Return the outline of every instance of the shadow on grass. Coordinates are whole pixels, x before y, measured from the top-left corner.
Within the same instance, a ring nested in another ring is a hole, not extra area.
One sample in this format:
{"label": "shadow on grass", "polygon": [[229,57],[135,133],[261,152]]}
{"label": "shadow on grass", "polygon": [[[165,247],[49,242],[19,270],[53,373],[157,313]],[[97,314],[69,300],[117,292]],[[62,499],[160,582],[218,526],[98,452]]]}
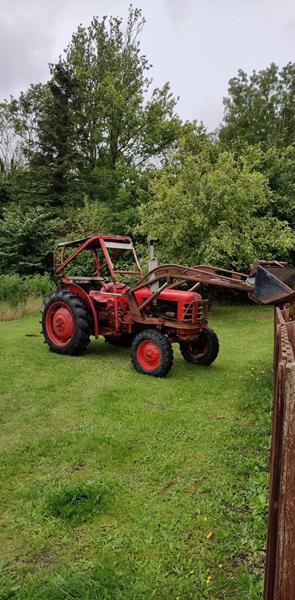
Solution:
{"label": "shadow on grass", "polygon": [[131,363],[130,352],[130,348],[112,346],[108,343],[96,342],[89,345],[83,357],[84,359],[91,360],[95,360],[99,361],[100,358],[107,358],[111,357],[113,361],[116,357],[120,368],[122,367],[121,359],[126,360],[126,369],[132,370],[132,373],[141,378],[157,381],[169,379],[177,375],[178,383],[180,383],[187,380],[188,376],[194,378],[201,374],[203,375],[214,376],[224,375],[225,369],[218,360],[214,364],[209,366],[193,365],[185,361],[178,350],[178,344],[173,344],[174,352],[174,358],[172,367],[168,374],[163,378],[157,378],[141,373],[137,373]]}
{"label": "shadow on grass", "polygon": [[91,341],[86,351],[82,356],[87,356],[93,358],[99,356],[112,356],[117,355],[121,357],[124,356],[129,357],[130,353],[130,348],[126,347],[114,346],[106,342],[96,341]]}

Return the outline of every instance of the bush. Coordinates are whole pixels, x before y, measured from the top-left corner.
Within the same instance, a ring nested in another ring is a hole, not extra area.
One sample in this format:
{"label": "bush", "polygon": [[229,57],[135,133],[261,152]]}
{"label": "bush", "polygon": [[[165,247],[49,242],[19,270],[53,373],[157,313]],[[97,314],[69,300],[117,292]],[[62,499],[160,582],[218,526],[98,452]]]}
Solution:
{"label": "bush", "polygon": [[12,307],[26,302],[29,297],[38,298],[48,295],[54,288],[54,283],[48,274],[41,275],[39,274],[32,276],[21,277],[17,274],[11,274],[7,275],[0,275],[0,302],[7,304]]}
{"label": "bush", "polygon": [[60,219],[54,218],[41,207],[28,207],[25,209],[11,202],[10,205],[3,209],[0,221],[0,269],[2,273],[12,274],[16,272],[24,276],[31,275],[39,273],[43,274],[51,268],[52,260],[52,250],[56,240],[63,231],[65,225]]}

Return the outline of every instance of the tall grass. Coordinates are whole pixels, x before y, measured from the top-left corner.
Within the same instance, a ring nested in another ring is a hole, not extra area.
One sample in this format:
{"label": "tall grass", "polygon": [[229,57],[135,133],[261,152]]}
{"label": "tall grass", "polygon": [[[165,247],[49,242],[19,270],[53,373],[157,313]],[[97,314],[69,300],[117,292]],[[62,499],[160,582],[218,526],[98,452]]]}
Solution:
{"label": "tall grass", "polygon": [[41,275],[37,274],[33,276],[20,277],[18,274],[7,274],[5,275],[0,275],[0,321],[20,318],[24,315],[34,312],[40,308],[43,298],[51,292],[54,288],[54,283],[48,274]]}

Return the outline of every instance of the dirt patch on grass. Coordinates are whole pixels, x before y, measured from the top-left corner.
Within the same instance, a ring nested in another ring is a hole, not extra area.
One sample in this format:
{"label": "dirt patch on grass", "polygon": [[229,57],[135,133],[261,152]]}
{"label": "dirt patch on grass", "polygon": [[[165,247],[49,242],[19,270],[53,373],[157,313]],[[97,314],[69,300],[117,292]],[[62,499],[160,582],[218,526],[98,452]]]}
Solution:
{"label": "dirt patch on grass", "polygon": [[70,471],[73,472],[77,472],[85,470],[87,467],[86,463],[82,461],[78,461],[80,462],[75,463],[70,467]]}
{"label": "dirt patch on grass", "polygon": [[35,563],[41,567],[45,567],[51,565],[54,561],[55,559],[51,556],[49,552],[45,550],[36,558]]}

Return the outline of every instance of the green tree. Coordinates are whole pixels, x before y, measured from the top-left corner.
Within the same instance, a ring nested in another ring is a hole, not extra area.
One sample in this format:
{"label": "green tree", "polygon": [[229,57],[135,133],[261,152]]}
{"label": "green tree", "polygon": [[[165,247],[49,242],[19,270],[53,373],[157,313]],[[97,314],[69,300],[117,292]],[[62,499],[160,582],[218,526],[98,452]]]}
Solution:
{"label": "green tree", "polygon": [[273,146],[284,147],[294,144],[295,140],[295,63],[290,62],[280,70],[278,66],[273,63],[267,68],[258,72],[254,71],[249,77],[243,70],[239,70],[237,76],[229,80],[228,95],[224,100],[225,111],[223,124],[220,129],[220,139],[226,144],[232,144],[238,146],[246,142],[250,144],[261,144],[265,149]]}
{"label": "green tree", "polygon": [[132,210],[137,216],[137,205],[146,189],[146,171],[163,161],[175,143],[181,128],[180,122],[174,111],[176,102],[167,83],[160,89],[152,89],[152,81],[147,77],[150,66],[140,49],[140,35],[144,22],[141,11],[131,7],[126,26],[120,18],[94,18],[88,28],[80,26],[74,34],[68,47],[58,63],[51,66],[51,77],[46,85],[31,88],[17,100],[12,100],[16,132],[22,136],[23,155],[27,160],[27,168],[23,178],[23,192],[35,204],[48,205],[55,214],[74,206],[82,206],[85,197],[105,204],[113,215],[113,232],[125,228]]}
{"label": "green tree", "polygon": [[179,129],[179,121],[174,114],[175,101],[167,83],[160,89],[151,90],[151,80],[147,76],[150,66],[145,56],[141,54],[139,36],[145,22],[140,11],[131,7],[125,31],[122,19],[114,18],[100,20],[95,17],[87,29],[81,26],[73,36],[65,55],[61,63],[67,70],[71,71],[76,83],[75,106],[78,134],[78,145],[88,173],[98,164],[106,168],[115,168],[119,162],[133,166],[160,159],[167,148],[171,148]]}
{"label": "green tree", "polygon": [[38,121],[40,117],[43,97],[46,86],[40,84],[30,86],[26,92],[21,94],[17,100],[12,97],[8,100],[3,101],[0,105],[0,160],[1,164],[0,187],[0,204],[6,204],[9,200],[19,202],[23,204],[33,204],[37,192],[39,197],[42,190],[41,180],[30,166],[32,158],[38,147]]}
{"label": "green tree", "polygon": [[11,198],[9,191],[9,188],[6,176],[4,163],[3,163],[1,159],[0,160],[0,213],[1,215],[2,208],[8,204],[10,202]]}
{"label": "green tree", "polygon": [[144,22],[140,10],[130,8],[128,20],[125,30],[121,19],[94,19],[88,28],[79,27],[72,40],[61,63],[66,70],[71,72],[75,83],[75,97],[73,103],[73,117],[76,124],[76,148],[79,155],[78,178],[82,192],[92,199],[106,204],[113,215],[112,231],[121,231],[129,220],[131,211],[135,213],[141,194],[140,189],[142,184],[145,190],[145,169],[156,163],[160,163],[174,144],[180,129],[180,122],[174,113],[175,101],[167,84],[161,89],[151,89],[151,81],[147,76],[150,66],[145,56],[141,55],[139,38]]}
{"label": "green tree", "polygon": [[24,210],[16,204],[11,204],[3,209],[2,217],[0,220],[0,271],[3,273],[18,273],[22,275],[33,274],[37,272],[42,273],[51,269],[52,265],[51,254],[52,248],[54,241],[60,233],[63,228],[62,222],[57,219],[53,220],[48,212],[39,207]]}
{"label": "green tree", "polygon": [[77,170],[79,166],[78,157],[75,120],[73,106],[75,94],[75,82],[71,72],[61,62],[56,65],[50,65],[51,78],[43,90],[41,110],[38,119],[38,143],[30,162],[30,179],[37,181],[40,187],[36,189],[36,196],[38,203],[47,204],[51,206],[53,210],[62,208],[66,204],[73,205],[81,199],[81,187],[78,183]]}
{"label": "green tree", "polygon": [[249,157],[237,157],[232,152],[220,151],[208,138],[203,144],[203,148],[196,153],[191,150],[191,141],[188,148],[184,138],[181,148],[171,159],[167,167],[159,172],[152,185],[154,196],[151,202],[141,207],[141,220],[140,231],[146,235],[160,238],[161,259],[165,261],[175,261],[186,264],[211,263],[218,266],[243,270],[248,270],[257,258],[270,259],[278,258],[286,259],[294,243],[294,234],[288,224],[271,214],[272,193],[269,187],[267,178],[257,169],[255,161],[251,163]]}
{"label": "green tree", "polygon": [[287,221],[292,228],[295,229],[295,173],[294,169],[295,157],[295,146],[289,146],[285,148],[280,148],[273,146],[265,150],[262,149],[260,145],[256,146],[243,145],[243,154],[254,168],[266,177],[271,193],[270,202],[261,210],[261,214],[277,217],[280,220]]}

